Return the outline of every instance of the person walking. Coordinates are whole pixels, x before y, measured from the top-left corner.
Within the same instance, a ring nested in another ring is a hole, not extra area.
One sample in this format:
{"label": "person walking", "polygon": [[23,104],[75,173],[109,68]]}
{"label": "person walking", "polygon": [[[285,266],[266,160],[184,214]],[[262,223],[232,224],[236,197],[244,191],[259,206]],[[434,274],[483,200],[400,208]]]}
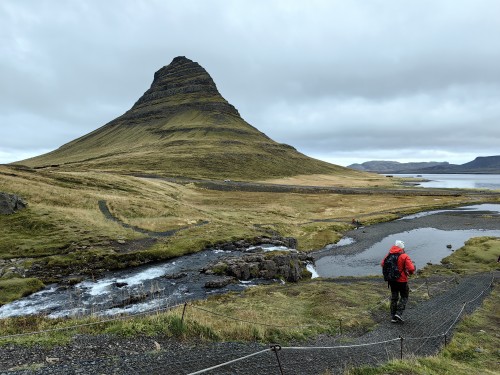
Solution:
{"label": "person walking", "polygon": [[416,269],[413,262],[405,251],[405,245],[403,241],[397,239],[394,246],[391,247],[388,254],[384,258],[381,263],[385,280],[388,281],[388,284],[391,289],[391,302],[390,306],[391,322],[396,323],[404,321],[402,315],[409,297],[408,276],[409,275],[414,273]]}

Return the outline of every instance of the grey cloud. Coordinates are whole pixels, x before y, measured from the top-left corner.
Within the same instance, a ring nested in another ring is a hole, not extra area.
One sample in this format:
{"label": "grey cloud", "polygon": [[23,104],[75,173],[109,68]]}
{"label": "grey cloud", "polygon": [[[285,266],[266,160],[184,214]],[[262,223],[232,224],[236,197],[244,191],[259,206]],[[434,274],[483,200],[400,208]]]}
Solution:
{"label": "grey cloud", "polygon": [[499,139],[500,101],[500,47],[498,43],[500,3],[490,0],[467,2],[425,0],[417,2],[387,1],[310,1],[254,1],[250,2],[210,1],[104,1],[61,2],[53,0],[5,0],[0,3],[0,51],[3,57],[0,63],[0,118],[2,129],[26,129],[22,141],[0,140],[0,150],[51,149],[93,130],[126,111],[150,85],[154,72],[178,55],[184,55],[200,63],[211,74],[223,96],[237,107],[247,121],[273,138],[329,160],[346,157],[347,153],[377,155],[401,147],[400,155],[432,155],[459,159],[474,154],[499,154],[494,141]]}

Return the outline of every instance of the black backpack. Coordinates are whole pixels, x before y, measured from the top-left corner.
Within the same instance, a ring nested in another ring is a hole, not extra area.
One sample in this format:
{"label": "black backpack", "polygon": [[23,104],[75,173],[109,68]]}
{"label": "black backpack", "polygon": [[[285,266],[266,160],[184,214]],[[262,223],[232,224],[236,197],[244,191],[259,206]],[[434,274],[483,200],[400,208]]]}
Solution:
{"label": "black backpack", "polygon": [[384,261],[383,268],[383,272],[384,280],[389,282],[394,281],[396,281],[401,275],[401,274],[398,268],[398,259],[401,254],[402,253],[389,253],[386,257]]}

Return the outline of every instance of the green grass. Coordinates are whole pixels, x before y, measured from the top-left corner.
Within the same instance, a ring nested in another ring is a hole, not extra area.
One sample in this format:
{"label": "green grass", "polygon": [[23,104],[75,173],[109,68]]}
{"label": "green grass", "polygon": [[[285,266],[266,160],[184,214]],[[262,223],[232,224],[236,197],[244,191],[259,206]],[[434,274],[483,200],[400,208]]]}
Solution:
{"label": "green grass", "polygon": [[[349,284],[341,284],[318,280],[314,280],[291,285],[275,285],[256,287],[247,290],[243,293],[223,295],[194,303],[186,316],[187,321],[194,321],[216,333],[219,338],[225,341],[235,340],[273,342],[288,342],[292,340],[302,340],[321,334],[329,334],[336,335],[340,333],[340,324],[342,324],[344,334],[351,332],[364,332],[374,327],[376,323],[366,311],[375,306],[385,296],[386,292],[383,286],[366,282],[357,283],[355,288]],[[259,325],[260,321],[274,326],[273,328]],[[210,311],[218,315],[213,315],[203,310]]]}
{"label": "green grass", "polygon": [[[133,337],[137,335],[153,336],[164,335],[182,340],[198,339],[210,341],[255,341],[284,343],[311,338],[321,334],[336,335],[340,333],[340,319],[346,339],[351,335],[357,335],[372,329],[376,324],[370,312],[388,308],[379,302],[388,295],[384,283],[373,283],[370,277],[361,282],[335,283],[318,279],[296,284],[259,286],[242,292],[217,296],[188,305],[183,323],[181,319],[183,307],[166,312],[103,323],[99,323],[99,318],[91,317],[76,319],[49,319],[41,317],[20,317],[0,320],[0,331],[7,335],[46,330],[56,330],[44,334],[21,336],[0,341],[0,345],[12,344],[53,346],[68,343],[75,334],[109,334]],[[477,311],[460,322],[449,345],[437,355],[423,358],[411,358],[400,361],[392,361],[377,367],[352,368],[345,371],[347,375],[404,374],[424,375],[457,374],[494,374],[499,372],[498,338],[500,334],[500,317],[498,313],[500,294],[495,288]],[[492,261],[492,257],[483,254],[497,251],[500,239],[486,238],[473,239],[449,257],[451,262],[464,259],[460,266],[472,271],[477,269],[476,263],[468,260],[473,259],[486,266]],[[258,325],[262,322],[275,326]],[[78,328],[70,328],[76,325],[86,325]]]}
{"label": "green grass", "polygon": [[[125,118],[118,118],[115,123],[104,126],[47,154],[23,161],[21,164],[33,167],[56,165],[62,170],[73,171],[99,170],[121,172],[153,173],[168,176],[187,176],[197,178],[211,178],[221,180],[226,178],[248,180],[320,173],[330,174],[339,173],[359,175],[359,173],[348,169],[308,157],[298,152],[292,147],[275,142],[237,116],[223,113],[215,115],[193,109],[179,111],[174,115],[164,118],[148,117],[134,120],[134,126]],[[177,104],[183,103],[181,97]],[[131,111],[141,113],[140,109]],[[135,124],[136,120],[144,123]]]}
{"label": "green grass", "polygon": [[[18,194],[28,202],[28,208],[12,215],[0,215],[0,259],[14,259],[18,267],[26,269],[36,266],[44,272],[33,275],[45,282],[58,281],[52,276],[83,273],[90,275],[106,269],[117,269],[169,258],[201,250],[211,244],[277,233],[297,238],[299,250],[309,251],[337,241],[349,229],[352,217],[356,217],[367,223],[389,220],[402,213],[453,205],[470,200],[467,196],[437,198],[424,196],[352,195],[326,194],[271,193],[205,190],[192,184],[184,185],[157,179],[140,178],[112,173],[95,171],[67,172],[56,170],[35,170],[13,166],[0,166],[0,191]],[[104,218],[97,204],[103,199],[113,215],[125,223],[151,231],[164,231],[189,226],[205,220],[209,224],[180,231],[172,237],[158,239],[153,246],[128,249],[127,243],[148,237]],[[325,184],[339,183],[346,184],[349,179],[356,186],[373,185],[377,177],[359,177],[318,175],[314,181]],[[304,183],[308,178],[299,175],[293,182]],[[117,240],[126,241],[125,245],[117,245]]]}
{"label": "green grass", "polygon": [[[471,315],[464,317],[455,330],[451,343],[438,354],[434,356],[393,361],[377,367],[362,367],[346,371],[346,375],[397,375],[401,374],[422,375],[434,375],[455,374],[459,375],[482,374],[500,374],[500,352],[498,348],[498,339],[500,335],[500,316],[497,311],[500,304],[500,292],[497,285],[478,310]],[[484,237],[472,238],[462,247],[446,258],[445,266],[429,266],[424,269],[424,275],[455,272],[465,274],[490,271],[498,268],[497,258],[500,253],[500,238]]]}
{"label": "green grass", "polygon": [[496,263],[500,254],[500,238],[496,237],[477,237],[468,240],[463,247],[441,261],[442,265],[435,265],[427,266],[420,274],[424,276],[432,274],[462,274],[493,271],[500,268],[500,263]]}
{"label": "green grass", "polygon": [[[24,345],[39,344],[51,346],[69,342],[73,334],[98,334],[107,333],[125,336],[145,335],[150,336],[164,335],[181,339],[199,339],[213,341],[223,341],[234,340],[238,341],[287,342],[291,340],[303,340],[321,333],[336,335],[340,333],[340,319],[342,323],[343,334],[364,332],[370,329],[376,324],[371,315],[366,313],[366,309],[376,308],[378,303],[387,293],[385,287],[379,283],[375,284],[368,282],[357,283],[355,289],[349,284],[337,284],[319,280],[300,283],[296,285],[274,285],[255,287],[240,293],[232,293],[214,297],[188,305],[183,325],[181,323],[182,307],[169,311],[146,316],[101,323],[97,317],[54,319],[33,316],[10,318],[0,320],[0,331],[5,335],[14,335],[27,332],[50,331],[42,334],[22,336],[0,340],[0,344],[16,343]],[[66,329],[78,325],[85,325],[82,327]],[[271,326],[260,325],[261,321]]]}
{"label": "green grass", "polygon": [[498,339],[500,335],[500,317],[497,312],[500,304],[500,295],[498,288],[493,290],[490,296],[484,301],[483,306],[470,316],[466,316],[459,324],[456,329],[451,343],[438,354],[434,356],[393,361],[377,367],[363,367],[346,371],[345,375],[397,375],[401,374],[416,375],[443,375],[448,374],[465,375],[478,374],[491,375],[500,373],[500,352],[498,348]]}
{"label": "green grass", "polygon": [[28,295],[37,291],[41,289],[45,286],[39,279],[33,278],[25,278],[14,277],[10,278],[4,278],[0,279],[0,306],[4,304]]}

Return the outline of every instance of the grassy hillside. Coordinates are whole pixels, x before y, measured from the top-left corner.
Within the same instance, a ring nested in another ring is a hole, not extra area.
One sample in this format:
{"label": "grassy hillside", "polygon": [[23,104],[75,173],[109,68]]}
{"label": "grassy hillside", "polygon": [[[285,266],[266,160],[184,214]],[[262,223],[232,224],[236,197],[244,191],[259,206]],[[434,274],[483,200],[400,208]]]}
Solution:
{"label": "grassy hillside", "polygon": [[120,121],[107,125],[52,152],[41,156],[18,162],[31,167],[57,166],[63,170],[100,170],[131,173],[148,173],[166,176],[184,176],[195,178],[250,180],[272,178],[302,174],[326,174],[339,173],[355,175],[359,173],[305,156],[289,146],[274,142],[239,118],[231,115],[224,115],[224,123],[219,125],[217,116],[193,110],[187,110],[168,119],[152,119],[140,126],[129,126]]}
{"label": "grassy hillside", "polygon": [[251,180],[286,177],[284,176],[343,173],[356,175],[352,170],[310,158],[296,151],[293,147],[276,142],[243,120],[236,109],[220,95],[211,77],[199,64],[183,57],[177,57],[168,65],[157,71],[151,86],[129,111],[100,128],[47,154],[22,161],[17,164],[40,168],[53,166],[65,171],[97,170],[130,173],[150,173],[166,176],[180,176],[198,178]]}
{"label": "grassy hillside", "polygon": [[[0,191],[21,195],[28,203],[28,208],[12,215],[1,215],[0,260],[10,260],[4,268],[16,267],[14,271],[4,272],[0,277],[7,279],[25,276],[36,277],[46,283],[67,276],[91,275],[100,270],[120,268],[168,258],[200,250],[214,243],[277,233],[297,238],[301,250],[317,249],[336,241],[349,229],[352,217],[360,218],[367,223],[391,219],[400,214],[471,201],[466,197],[389,196],[385,194],[350,195],[322,194],[274,193],[206,190],[192,184],[182,185],[159,179],[142,178],[99,171],[75,172],[63,172],[57,169],[29,169],[12,166],[0,166]],[[99,209],[98,201],[105,201],[112,214],[125,223],[145,230],[158,232],[188,227],[172,236],[156,238],[124,227],[106,218]],[[379,177],[368,178],[350,178],[351,185],[387,184],[393,181]],[[315,176],[323,182],[329,180],[324,176]],[[193,226],[201,222],[208,222],[201,226]]]}

